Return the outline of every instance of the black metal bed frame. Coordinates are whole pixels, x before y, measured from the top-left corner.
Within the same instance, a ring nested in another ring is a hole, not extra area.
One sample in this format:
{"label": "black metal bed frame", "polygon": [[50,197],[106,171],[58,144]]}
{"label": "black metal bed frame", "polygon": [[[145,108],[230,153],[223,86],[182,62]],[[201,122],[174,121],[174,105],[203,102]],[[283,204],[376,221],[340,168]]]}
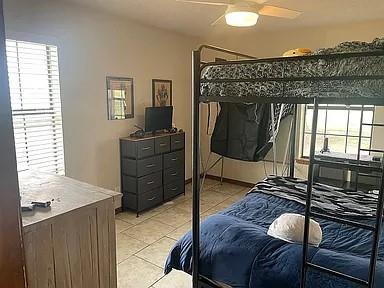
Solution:
{"label": "black metal bed frame", "polygon": [[[203,45],[193,52],[192,59],[193,91],[193,146],[192,150],[193,164],[192,190],[193,196],[192,247],[193,251],[192,266],[193,288],[221,288],[220,284],[200,274],[199,265],[200,247],[200,160],[200,102],[268,103],[285,103],[294,104],[294,123],[290,141],[290,176],[294,178],[296,127],[297,104],[314,104],[310,151],[310,161],[308,169],[307,197],[305,211],[305,223],[302,262],[302,268],[300,278],[300,288],[306,288],[306,273],[309,268],[343,278],[369,288],[373,288],[374,284],[381,229],[383,220],[384,182],[383,160],[380,168],[360,164],[360,151],[365,150],[361,148],[361,129],[364,124],[361,117],[357,164],[344,163],[320,160],[315,158],[315,151],[318,111],[319,104],[373,105],[384,106],[384,90],[382,98],[355,98],[351,99],[341,98],[327,98],[322,99],[315,97],[311,98],[265,97],[202,97],[201,92],[201,83],[229,83],[233,82],[260,83],[270,81],[280,82],[301,81],[364,80],[384,80],[384,75],[372,76],[300,77],[292,77],[245,79],[219,79],[206,81],[201,79],[201,73],[204,68],[212,65],[226,65],[234,63],[244,64],[249,63],[283,61],[292,61],[294,58],[271,58],[259,60],[252,56],[213,46]],[[375,226],[367,225],[346,219],[319,213],[311,212],[311,205],[313,181],[313,171],[314,165],[337,168],[366,173],[381,172],[381,182],[376,213]],[[372,252],[369,267],[368,280],[361,279],[308,262],[309,230],[310,217],[320,218],[368,230],[373,232]],[[366,52],[296,57],[297,60],[310,59],[328,59],[373,56],[384,56],[384,52]],[[201,58],[203,49],[210,50],[247,59],[234,61],[218,62],[203,62]],[[368,149],[371,152],[384,152],[373,149]],[[383,124],[371,124],[375,126],[384,126]]]}

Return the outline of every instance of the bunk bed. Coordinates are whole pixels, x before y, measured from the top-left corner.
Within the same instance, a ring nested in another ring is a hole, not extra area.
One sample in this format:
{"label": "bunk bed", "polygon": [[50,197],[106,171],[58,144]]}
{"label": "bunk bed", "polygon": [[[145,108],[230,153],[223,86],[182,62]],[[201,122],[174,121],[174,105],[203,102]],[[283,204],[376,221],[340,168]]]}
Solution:
{"label": "bunk bed", "polygon": [[[383,162],[380,166],[361,161],[361,131],[359,136],[358,153],[354,161],[334,162],[316,157],[315,151],[316,137],[311,137],[308,173],[308,181],[294,178],[295,144],[296,131],[292,131],[290,140],[291,152],[289,178],[268,178],[254,187],[246,197],[220,213],[210,216],[200,225],[200,161],[200,102],[272,103],[301,104],[313,104],[312,136],[316,134],[319,104],[369,105],[384,106],[384,42],[380,40],[371,45],[367,45],[357,52],[353,49],[344,53],[329,51],[315,55],[290,58],[275,58],[261,59],[216,47],[204,45],[193,53],[193,213],[192,230],[179,240],[171,251],[166,264],[165,273],[177,268],[193,275],[193,288],[232,287],[255,287],[259,288],[274,287],[333,287],[384,287],[384,253],[379,248],[382,234],[384,181],[380,184],[378,192],[368,196],[356,190],[352,196],[350,192],[319,185],[313,182],[314,165],[350,170],[359,173],[380,173],[382,180],[384,175]],[[303,244],[288,243],[268,236],[266,230],[273,220],[283,213],[293,212],[305,215]],[[324,240],[318,249],[309,245],[309,226],[311,217],[317,219],[323,228]],[[204,49],[230,54],[246,60],[204,63],[200,59]],[[333,203],[339,209],[323,209]],[[367,124],[361,120],[360,128]]]}

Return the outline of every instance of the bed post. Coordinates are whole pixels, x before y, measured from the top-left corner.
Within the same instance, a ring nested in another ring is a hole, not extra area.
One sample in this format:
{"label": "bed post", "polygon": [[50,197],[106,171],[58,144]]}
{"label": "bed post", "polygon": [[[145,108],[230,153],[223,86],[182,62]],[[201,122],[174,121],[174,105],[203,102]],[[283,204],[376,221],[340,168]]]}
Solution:
{"label": "bed post", "polygon": [[193,288],[199,288],[199,253],[200,231],[200,221],[199,217],[200,211],[200,171],[200,122],[199,114],[200,78],[200,62],[201,50],[194,50],[192,57],[193,81],[192,85],[193,93],[192,98],[193,116],[193,125],[192,154],[193,164],[192,171],[193,175],[192,182],[193,202],[192,219],[192,235],[193,239],[192,246],[193,251],[192,266]]}
{"label": "bed post", "polygon": [[290,167],[289,172],[290,177],[294,177],[295,175],[295,170],[294,172],[295,167],[296,149],[296,133],[297,111],[297,104],[294,104],[293,112],[292,127],[290,142]]}
{"label": "bed post", "polygon": [[313,182],[313,170],[315,154],[316,143],[316,139],[318,116],[318,100],[316,97],[314,100],[314,107],[313,114],[311,135],[310,152],[310,162],[308,167],[307,190],[305,212],[305,216],[304,233],[302,259],[301,276],[300,287],[305,288],[306,281],[307,261],[308,248],[309,234],[309,230],[311,207],[312,194]]}
{"label": "bed post", "polygon": [[382,224],[383,219],[384,203],[384,165],[382,162],[381,169],[382,167],[380,188],[378,198],[378,202],[376,212],[376,217],[375,228],[373,234],[371,257],[369,266],[368,283],[368,287],[371,288],[375,287],[375,279],[377,260],[379,250],[380,246],[380,240],[383,223]]}

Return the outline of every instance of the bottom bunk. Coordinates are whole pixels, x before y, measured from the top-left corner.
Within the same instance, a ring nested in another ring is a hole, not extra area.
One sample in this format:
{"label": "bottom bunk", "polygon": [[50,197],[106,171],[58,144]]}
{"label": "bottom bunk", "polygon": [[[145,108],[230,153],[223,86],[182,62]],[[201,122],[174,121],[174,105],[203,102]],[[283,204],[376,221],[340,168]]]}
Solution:
{"label": "bottom bunk", "polygon": [[[302,255],[302,245],[298,243],[290,243],[267,235],[268,228],[274,220],[284,213],[304,214],[303,200],[306,192],[306,182],[300,179],[276,177],[270,177],[255,186],[244,198],[223,211],[209,217],[201,223],[200,250],[200,274],[214,281],[234,287],[270,288],[274,287],[295,288],[299,287]],[[320,247],[309,246],[308,260],[312,263],[362,279],[367,279],[372,245],[372,232],[365,230],[325,220],[319,220],[323,235]],[[315,185],[313,207],[315,212],[333,212],[335,216],[342,217],[367,224],[374,224],[374,214],[377,197],[377,193],[351,192],[324,185]],[[192,235],[189,231],[173,246],[166,263],[165,270],[167,274],[173,269],[181,270],[191,274],[192,270]],[[327,288],[362,287],[347,280],[310,269],[307,274],[307,287]],[[377,263],[375,287],[384,287],[384,250],[380,249]],[[381,246],[384,241],[381,236]]]}

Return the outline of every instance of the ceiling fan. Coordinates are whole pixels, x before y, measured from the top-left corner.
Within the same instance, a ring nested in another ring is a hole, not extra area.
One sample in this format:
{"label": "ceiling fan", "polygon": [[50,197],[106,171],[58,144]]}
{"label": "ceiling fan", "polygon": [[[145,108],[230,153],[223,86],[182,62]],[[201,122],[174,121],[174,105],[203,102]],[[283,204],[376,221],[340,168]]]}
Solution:
{"label": "ceiling fan", "polygon": [[256,25],[259,15],[277,17],[281,18],[294,19],[301,15],[301,12],[284,8],[274,6],[266,5],[261,5],[268,0],[232,0],[206,1],[184,0],[175,0],[178,2],[182,2],[186,3],[207,5],[220,6],[227,6],[226,12],[211,24],[215,25],[225,16],[226,23],[231,26],[240,27],[248,27]]}

